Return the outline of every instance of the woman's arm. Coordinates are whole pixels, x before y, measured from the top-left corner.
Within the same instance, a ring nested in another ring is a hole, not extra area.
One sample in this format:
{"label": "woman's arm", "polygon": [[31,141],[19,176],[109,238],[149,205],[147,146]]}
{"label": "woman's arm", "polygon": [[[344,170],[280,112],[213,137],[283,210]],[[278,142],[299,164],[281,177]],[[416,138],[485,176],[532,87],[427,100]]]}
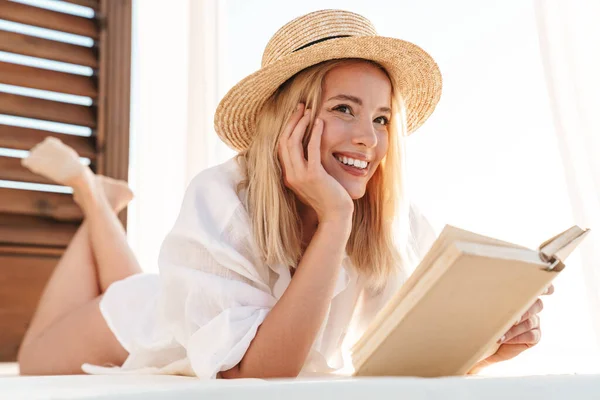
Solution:
{"label": "woman's arm", "polygon": [[281,134],[279,145],[279,157],[282,165],[284,182],[304,204],[309,206],[316,212],[319,225],[300,261],[293,279],[283,295],[266,317],[242,360],[236,367],[221,373],[224,378],[258,377],[296,377],[300,371],[325,318],[342,262],[344,252],[351,230],[354,205],[347,191],[323,169],[320,157],[321,135],[323,131],[323,120],[316,119],[308,146],[308,160],[303,156],[302,138],[308,126],[310,115],[300,104]]}
{"label": "woman's arm", "polygon": [[292,281],[281,298],[267,316],[241,362],[235,367],[220,374],[225,378],[249,378],[296,377],[300,371],[325,318],[332,296],[341,265],[345,247],[350,231],[351,219],[320,224],[299,265]]}

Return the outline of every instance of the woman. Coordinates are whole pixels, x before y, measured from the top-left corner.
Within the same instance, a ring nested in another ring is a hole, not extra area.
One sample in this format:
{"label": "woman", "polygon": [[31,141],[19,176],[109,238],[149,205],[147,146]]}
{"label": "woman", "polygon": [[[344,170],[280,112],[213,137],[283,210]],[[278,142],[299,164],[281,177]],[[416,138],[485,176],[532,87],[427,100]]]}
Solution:
{"label": "woman", "polygon": [[[52,139],[34,149],[24,165],[74,189],[75,199],[81,206],[86,218],[49,282],[19,353],[22,374],[49,374],[81,372],[104,373],[128,371],[193,375],[206,378],[289,377],[301,374],[324,374],[345,368],[342,349],[353,342],[405,277],[409,267],[423,255],[432,239],[425,222],[409,204],[403,188],[403,137],[415,131],[433,111],[441,93],[441,78],[436,64],[425,51],[405,41],[377,36],[369,20],[345,11],[329,10],[307,14],[288,23],[276,33],[265,49],[262,68],[236,85],[221,102],[214,118],[218,135],[240,154],[234,159],[199,174],[189,186],[176,224],[163,243],[159,259],[160,275],[141,274],[114,213],[131,198],[123,185],[96,178],[78,163],[74,152]],[[480,362],[479,366],[511,358],[539,341],[539,300],[505,336],[497,353]]]}

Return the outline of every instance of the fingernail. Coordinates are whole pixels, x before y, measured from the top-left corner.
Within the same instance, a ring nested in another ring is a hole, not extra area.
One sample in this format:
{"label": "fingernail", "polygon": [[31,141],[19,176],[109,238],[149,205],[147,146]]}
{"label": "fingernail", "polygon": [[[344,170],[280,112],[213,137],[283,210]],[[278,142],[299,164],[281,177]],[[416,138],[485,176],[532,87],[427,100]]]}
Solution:
{"label": "fingernail", "polygon": [[497,343],[501,343],[505,340],[506,336],[504,334],[497,342]]}
{"label": "fingernail", "polygon": [[521,320],[517,320],[513,325],[514,326],[518,325],[520,321]]}
{"label": "fingernail", "polygon": [[296,111],[300,110],[302,105],[302,103],[298,103],[296,109]]}
{"label": "fingernail", "polygon": [[544,294],[548,294],[550,290],[550,287],[547,287],[544,291],[543,295]]}

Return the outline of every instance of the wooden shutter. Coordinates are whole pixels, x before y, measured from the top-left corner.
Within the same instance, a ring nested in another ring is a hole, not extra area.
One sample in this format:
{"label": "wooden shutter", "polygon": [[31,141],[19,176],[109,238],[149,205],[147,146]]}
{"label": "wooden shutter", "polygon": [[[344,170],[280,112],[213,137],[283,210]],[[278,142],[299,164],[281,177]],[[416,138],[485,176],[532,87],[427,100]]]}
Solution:
{"label": "wooden shutter", "polygon": [[[18,150],[27,150],[47,136],[55,136],[74,148],[81,156],[89,159],[91,168],[97,173],[126,180],[128,173],[131,30],[131,0],[85,0],[57,1],[57,10],[6,0],[0,1],[0,58],[0,82],[0,147],[0,207],[0,361],[14,360],[21,340],[48,277],[82,220],[81,211],[64,188],[32,185],[37,184],[55,184],[21,167]],[[73,43],[70,37],[86,43]],[[125,224],[126,216],[123,212],[120,219]]]}

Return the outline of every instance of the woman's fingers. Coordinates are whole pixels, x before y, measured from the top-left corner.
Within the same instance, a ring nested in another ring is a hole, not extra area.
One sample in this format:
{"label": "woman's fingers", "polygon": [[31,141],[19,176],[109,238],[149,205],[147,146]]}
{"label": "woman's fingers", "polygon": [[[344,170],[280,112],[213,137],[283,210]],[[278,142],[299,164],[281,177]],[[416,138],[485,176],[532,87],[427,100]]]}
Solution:
{"label": "woman's fingers", "polygon": [[546,288],[546,290],[541,294],[544,295],[549,295],[553,294],[555,289],[554,288],[553,284],[550,284],[550,286]]}
{"label": "woman's fingers", "polygon": [[[511,343],[510,340],[514,339],[528,331],[532,330],[537,329],[539,330],[540,322],[538,314],[543,310],[543,303],[539,297],[536,301],[528,310],[499,341],[499,343]],[[523,340],[522,338],[519,340]]]}
{"label": "woman's fingers", "polygon": [[[537,344],[541,339],[540,319],[538,313],[542,311],[543,307],[542,301],[538,298],[536,301],[515,325],[497,342],[501,344],[496,353],[484,361],[489,362],[496,362],[511,359],[525,350]],[[554,289],[552,285],[546,290],[551,294]]]}
{"label": "woman's fingers", "polygon": [[306,166],[306,161],[302,144],[302,140],[308,126],[310,118],[309,110],[307,109],[302,117],[296,125],[287,141],[287,149],[291,166],[296,172],[302,171]]}
{"label": "woman's fingers", "polygon": [[509,340],[504,342],[504,344],[519,345],[525,345],[532,346],[538,343],[541,339],[541,329],[537,328],[525,332]]}
{"label": "woman's fingers", "polygon": [[288,120],[281,135],[280,140],[284,139],[288,139],[301,118],[303,117],[304,113],[304,105],[301,103],[297,105],[297,106],[294,112],[290,116]]}
{"label": "woman's fingers", "polygon": [[536,301],[521,318],[514,324],[517,325],[537,314],[541,312],[543,309],[543,303],[542,301],[539,297]]}
{"label": "woman's fingers", "polygon": [[290,163],[286,142],[288,140],[282,136],[279,145],[278,152],[280,163],[282,170],[282,174],[285,185],[287,186],[289,185],[288,178],[290,173],[291,173],[289,165]]}
{"label": "woman's fingers", "polygon": [[290,175],[293,174],[293,169],[291,162],[288,144],[291,135],[298,123],[304,115],[304,106],[301,102],[289,118],[280,136],[278,150],[279,157],[285,184],[288,186],[288,180]]}
{"label": "woman's fingers", "polygon": [[[535,338],[530,337],[531,335],[527,333],[534,330],[539,330],[540,326],[540,319],[538,315],[533,315],[527,319],[510,329],[505,335],[502,339],[502,343],[516,344],[521,343],[532,343],[530,342],[524,342],[525,339],[529,340],[533,340]],[[539,332],[532,334],[534,335],[539,334]]]}
{"label": "woman's fingers", "polygon": [[319,117],[315,121],[314,125],[308,145],[308,161],[309,169],[312,169],[314,171],[321,167],[321,140],[323,129],[323,122]]}

